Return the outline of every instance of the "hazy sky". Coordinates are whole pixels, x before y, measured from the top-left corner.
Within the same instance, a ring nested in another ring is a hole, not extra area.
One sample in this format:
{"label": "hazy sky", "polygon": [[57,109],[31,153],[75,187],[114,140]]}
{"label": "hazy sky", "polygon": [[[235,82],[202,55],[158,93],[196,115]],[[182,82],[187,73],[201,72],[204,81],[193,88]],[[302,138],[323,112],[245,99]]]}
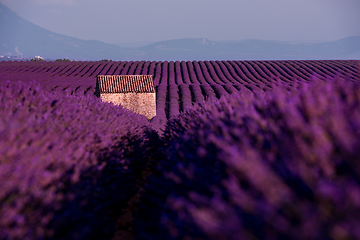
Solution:
{"label": "hazy sky", "polygon": [[360,0],[0,0],[4,4],[23,17],[39,26],[54,32],[87,40],[98,40],[109,43],[144,42],[151,42],[183,38],[209,38],[213,40],[240,40],[253,38],[257,39],[289,41],[332,41],[351,36],[360,35]]}

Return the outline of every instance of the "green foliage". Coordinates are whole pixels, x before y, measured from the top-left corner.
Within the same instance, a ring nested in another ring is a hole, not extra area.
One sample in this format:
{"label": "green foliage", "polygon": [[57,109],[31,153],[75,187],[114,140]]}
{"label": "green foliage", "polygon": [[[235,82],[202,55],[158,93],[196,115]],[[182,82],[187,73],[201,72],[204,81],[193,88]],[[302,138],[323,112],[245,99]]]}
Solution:
{"label": "green foliage", "polygon": [[72,61],[69,59],[65,58],[63,59],[57,59],[54,61]]}
{"label": "green foliage", "polygon": [[43,59],[39,58],[31,58],[30,61],[45,61]]}

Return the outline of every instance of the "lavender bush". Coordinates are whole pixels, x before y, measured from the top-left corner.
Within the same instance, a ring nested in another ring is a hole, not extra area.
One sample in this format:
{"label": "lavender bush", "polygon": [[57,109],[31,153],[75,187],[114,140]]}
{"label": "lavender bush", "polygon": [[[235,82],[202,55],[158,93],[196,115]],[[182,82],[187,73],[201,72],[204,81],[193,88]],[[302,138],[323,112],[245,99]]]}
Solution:
{"label": "lavender bush", "polygon": [[46,92],[37,84],[15,84],[8,82],[0,87],[0,180],[1,184],[0,199],[0,239],[105,239],[111,237],[115,229],[115,223],[129,199],[136,194],[143,176],[143,172],[149,160],[154,157],[154,147],[157,143],[157,134],[152,130],[146,118],[123,108],[107,103],[103,103],[93,96],[73,95],[65,91]]}
{"label": "lavender bush", "polygon": [[[0,239],[111,239],[116,228],[118,236],[133,235],[137,239],[358,239],[359,199],[359,168],[357,163],[359,152],[359,88],[358,84],[360,61],[350,60],[308,61],[200,61],[152,62],[146,61],[102,62],[0,62],[0,154]],[[97,74],[123,75],[130,74],[153,75],[157,98],[157,115],[149,123],[146,118],[119,107],[103,103],[93,95]],[[41,85],[6,83],[8,82],[37,80]],[[160,142],[155,131],[164,136]],[[131,223],[134,209],[136,219]],[[192,110],[193,104],[201,104]]]}
{"label": "lavender bush", "polygon": [[360,239],[360,83],[349,79],[345,80],[337,79],[302,81],[293,84],[292,88],[274,85],[272,91],[244,91],[207,103],[203,103],[193,110],[189,110],[170,120],[164,134],[163,158],[160,163],[157,171],[146,186],[135,220],[135,236],[140,239]]}

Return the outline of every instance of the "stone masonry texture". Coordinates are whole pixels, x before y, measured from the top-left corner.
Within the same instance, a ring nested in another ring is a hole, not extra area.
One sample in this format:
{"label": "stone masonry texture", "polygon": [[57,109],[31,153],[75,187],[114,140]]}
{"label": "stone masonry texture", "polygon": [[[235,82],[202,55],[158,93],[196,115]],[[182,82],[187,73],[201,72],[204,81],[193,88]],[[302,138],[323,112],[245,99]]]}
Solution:
{"label": "stone masonry texture", "polygon": [[104,102],[111,102],[115,104],[116,105],[120,105],[128,109],[140,114],[144,115],[149,119],[153,118],[156,114],[156,94],[154,93],[102,93],[101,92],[100,97]]}

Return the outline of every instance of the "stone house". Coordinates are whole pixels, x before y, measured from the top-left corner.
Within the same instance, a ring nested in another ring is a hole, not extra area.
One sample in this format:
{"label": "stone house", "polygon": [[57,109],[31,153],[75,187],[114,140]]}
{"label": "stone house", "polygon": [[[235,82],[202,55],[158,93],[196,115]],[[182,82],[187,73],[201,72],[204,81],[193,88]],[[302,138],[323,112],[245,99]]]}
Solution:
{"label": "stone house", "polygon": [[156,114],[156,96],[153,78],[151,75],[98,75],[96,83],[96,96],[100,97],[102,101],[107,102],[111,102],[116,105],[120,105],[137,113],[145,115],[149,119],[153,118]]}

